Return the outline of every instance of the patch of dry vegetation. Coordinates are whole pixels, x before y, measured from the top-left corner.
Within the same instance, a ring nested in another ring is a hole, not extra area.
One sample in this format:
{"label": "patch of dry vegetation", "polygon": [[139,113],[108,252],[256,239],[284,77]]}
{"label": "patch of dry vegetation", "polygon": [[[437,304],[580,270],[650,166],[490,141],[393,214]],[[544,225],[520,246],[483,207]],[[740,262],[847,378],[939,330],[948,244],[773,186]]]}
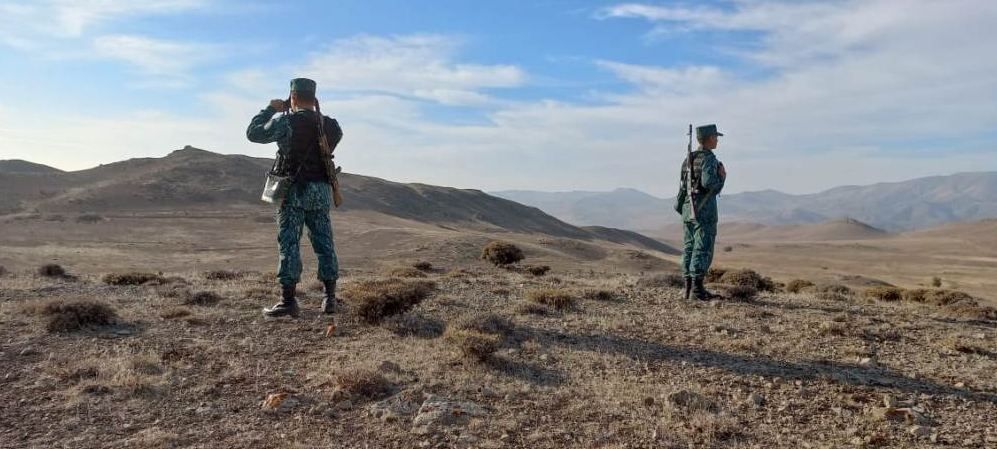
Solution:
{"label": "patch of dry vegetation", "polygon": [[864,297],[868,299],[887,302],[895,302],[903,300],[903,290],[897,287],[877,286],[864,290]]}
{"label": "patch of dry vegetation", "polygon": [[246,276],[246,273],[242,272],[227,270],[214,270],[203,273],[203,277],[207,280],[218,281],[226,281],[242,279]]}
{"label": "patch of dry vegetation", "polygon": [[524,301],[516,304],[514,308],[515,313],[522,315],[527,315],[546,316],[551,314],[552,310],[548,307],[542,304],[532,302]]}
{"label": "patch of dry vegetation", "polygon": [[637,280],[636,286],[642,288],[684,288],[685,284],[685,279],[682,275],[674,273],[668,274],[661,274],[643,277]]}
{"label": "patch of dry vegetation", "polygon": [[795,279],[786,284],[786,288],[785,288],[787,292],[792,293],[801,293],[806,289],[816,286],[813,282],[807,280],[799,279]]}
{"label": "patch of dry vegetation", "polygon": [[393,386],[384,376],[375,369],[367,368],[355,368],[336,374],[332,380],[336,389],[354,398],[373,400],[381,398],[391,393]]}
{"label": "patch of dry vegetation", "polygon": [[392,269],[386,274],[391,277],[402,278],[427,278],[427,274],[425,272],[413,267],[397,267]]}
{"label": "patch of dry vegetation", "polygon": [[8,274],[8,271],[4,266],[0,265],[0,276],[4,276],[4,275]]}
{"label": "patch of dry vegetation", "polygon": [[117,313],[111,307],[103,303],[89,300],[69,301],[49,301],[36,309],[36,313],[47,317],[46,329],[50,332],[56,333],[61,332],[72,332],[88,328],[111,325],[117,321]]}
{"label": "patch of dry vegetation", "polygon": [[45,277],[66,277],[67,273],[65,269],[60,265],[56,264],[46,264],[39,267],[38,272],[39,275]]}
{"label": "patch of dry vegetation", "polygon": [[456,321],[450,325],[444,335],[445,340],[456,347],[463,356],[479,362],[488,360],[497,351],[512,328],[512,324],[506,319],[492,314],[482,314]]}
{"label": "patch of dry vegetation", "polygon": [[525,257],[524,252],[518,247],[508,242],[494,241],[486,245],[482,250],[481,259],[486,260],[497,266],[507,266],[522,261]]}
{"label": "patch of dry vegetation", "polygon": [[414,263],[413,263],[412,267],[418,270],[425,272],[430,272],[434,270],[432,263],[425,261],[419,261]]}
{"label": "patch of dry vegetation", "polygon": [[182,299],[183,304],[188,305],[208,306],[215,305],[223,299],[219,294],[211,291],[197,291],[184,296]]}
{"label": "patch of dry vegetation", "polygon": [[733,300],[742,301],[748,301],[753,299],[757,296],[759,292],[754,286],[746,285],[734,285],[726,289],[726,296]]}
{"label": "patch of dry vegetation", "polygon": [[126,285],[141,285],[149,283],[164,283],[165,279],[159,274],[144,272],[130,272],[128,273],[111,273],[107,274],[102,277],[102,282],[109,285],[117,285],[121,286]]}
{"label": "patch of dry vegetation", "polygon": [[546,275],[551,269],[551,267],[547,265],[523,265],[523,271],[534,276],[540,277]]}
{"label": "patch of dry vegetation", "polygon": [[377,324],[387,317],[404,313],[412,309],[431,294],[435,289],[435,283],[428,281],[409,281],[393,278],[389,279],[377,279],[365,280],[349,284],[343,290],[342,295],[351,305],[352,313],[367,324]]}
{"label": "patch of dry vegetation", "polygon": [[434,338],[441,336],[444,332],[446,327],[444,323],[437,319],[413,312],[406,313],[397,315],[386,318],[381,325],[400,337]]}
{"label": "patch of dry vegetation", "polygon": [[719,282],[727,285],[751,287],[759,291],[763,291],[770,292],[776,290],[776,285],[772,279],[761,275],[753,270],[747,269],[742,269],[738,270],[732,270],[726,271],[719,277]]}
{"label": "patch of dry vegetation", "polygon": [[617,299],[617,296],[615,292],[611,290],[602,288],[587,288],[580,291],[581,298],[598,301],[613,301]]}
{"label": "patch of dry vegetation", "polygon": [[563,310],[571,308],[575,305],[576,299],[572,292],[563,288],[541,288],[539,289],[533,289],[526,292],[526,299],[532,302],[552,307],[558,310]]}

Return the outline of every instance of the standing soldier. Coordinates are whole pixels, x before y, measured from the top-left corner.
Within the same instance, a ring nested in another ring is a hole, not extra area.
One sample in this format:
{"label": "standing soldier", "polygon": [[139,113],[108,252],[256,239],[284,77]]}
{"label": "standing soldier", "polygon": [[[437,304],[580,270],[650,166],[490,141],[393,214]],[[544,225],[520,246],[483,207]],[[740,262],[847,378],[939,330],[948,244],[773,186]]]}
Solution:
{"label": "standing soldier", "polygon": [[713,152],[718,144],[718,137],[724,135],[719,133],[715,124],[696,127],[696,137],[699,143],[699,148],[690,154],[683,163],[681,174],[682,183],[676,199],[675,210],[682,215],[684,230],[684,248],[681,262],[685,281],[685,291],[686,299],[708,300],[718,297],[705,289],[704,280],[712,263],[718,221],[717,196],[724,186],[726,174],[723,164],[719,162]]}
{"label": "standing soldier", "polygon": [[[291,184],[280,204],[278,215],[279,268],[278,276],[282,289],[282,301],[264,310],[264,314],[271,317],[298,316],[299,310],[295,295],[302,269],[299,246],[304,225],[308,228],[310,240],[318,261],[318,279],[324,284],[325,296],[322,307],[324,313],[333,313],[336,305],[335,293],[339,270],[329,213],[331,204],[330,185],[336,173],[329,173],[327,168],[335,165],[325,160],[319,142],[320,135],[319,122],[320,119],[330,148],[335,148],[342,137],[342,131],[337,121],[321,114],[316,96],[316,82],[305,78],[297,78],[290,81],[290,100],[275,99],[263,110],[253,118],[247,130],[247,136],[250,141],[263,144],[277,142],[278,149],[272,175],[290,177]],[[280,116],[273,118],[277,112],[284,112]]]}

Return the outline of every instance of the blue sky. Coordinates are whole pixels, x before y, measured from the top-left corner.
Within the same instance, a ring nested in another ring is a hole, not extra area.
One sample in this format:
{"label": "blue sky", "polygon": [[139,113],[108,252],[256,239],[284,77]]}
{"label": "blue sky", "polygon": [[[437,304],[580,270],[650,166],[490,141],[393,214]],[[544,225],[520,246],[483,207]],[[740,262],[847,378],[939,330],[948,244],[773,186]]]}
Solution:
{"label": "blue sky", "polygon": [[0,159],[21,158],[74,170],[133,157],[162,156],[187,144],[219,152],[270,156],[275,149],[244,141],[245,124],[270,98],[286,96],[286,81],[296,75],[317,78],[324,111],[342,121],[346,136],[338,152],[346,170],[390,179],[485,189],[592,190],[633,187],[664,196],[673,194],[688,123],[717,123],[726,134],[718,153],[731,172],[729,191],[776,189],[800,194],[844,184],[862,184],[965,171],[997,170],[997,59],[983,56],[997,52],[997,3],[985,0],[737,1],[628,3],[604,1],[426,1],[238,2],[230,0],[51,0],[0,2]]}

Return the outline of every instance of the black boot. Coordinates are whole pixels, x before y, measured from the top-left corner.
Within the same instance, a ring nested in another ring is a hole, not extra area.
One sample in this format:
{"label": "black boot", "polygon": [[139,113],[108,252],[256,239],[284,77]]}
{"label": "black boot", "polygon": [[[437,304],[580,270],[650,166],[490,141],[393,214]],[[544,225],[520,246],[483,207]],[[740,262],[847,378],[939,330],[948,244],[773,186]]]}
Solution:
{"label": "black boot", "polygon": [[282,285],[282,301],[269,308],[263,308],[264,315],[270,317],[277,317],[288,316],[297,317],[299,314],[299,307],[295,297],[296,285]]}
{"label": "black boot", "polygon": [[323,313],[330,314],[334,313],[337,307],[339,302],[336,296],[336,280],[328,280],[324,281],[325,291],[325,297],[322,303],[322,309]]}
{"label": "black boot", "polygon": [[694,279],[694,283],[692,291],[693,296],[698,300],[705,301],[713,300],[719,298],[718,296],[710,292],[705,288],[704,281],[704,277],[697,277]]}
{"label": "black boot", "polygon": [[693,299],[691,297],[691,295],[693,284],[693,278],[691,277],[685,277],[685,284],[684,299],[687,300]]}

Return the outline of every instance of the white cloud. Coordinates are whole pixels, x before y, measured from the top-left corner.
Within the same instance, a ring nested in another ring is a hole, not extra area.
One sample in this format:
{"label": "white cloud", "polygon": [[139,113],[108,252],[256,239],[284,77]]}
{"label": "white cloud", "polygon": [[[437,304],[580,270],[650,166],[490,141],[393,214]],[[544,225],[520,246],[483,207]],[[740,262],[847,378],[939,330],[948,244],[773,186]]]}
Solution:
{"label": "white cloud", "polygon": [[99,57],[121,60],[138,68],[143,74],[151,76],[155,79],[182,83],[189,78],[189,70],[195,66],[210,60],[217,54],[215,47],[202,44],[153,39],[141,36],[121,35],[100,36],[94,40],[94,50]]}

